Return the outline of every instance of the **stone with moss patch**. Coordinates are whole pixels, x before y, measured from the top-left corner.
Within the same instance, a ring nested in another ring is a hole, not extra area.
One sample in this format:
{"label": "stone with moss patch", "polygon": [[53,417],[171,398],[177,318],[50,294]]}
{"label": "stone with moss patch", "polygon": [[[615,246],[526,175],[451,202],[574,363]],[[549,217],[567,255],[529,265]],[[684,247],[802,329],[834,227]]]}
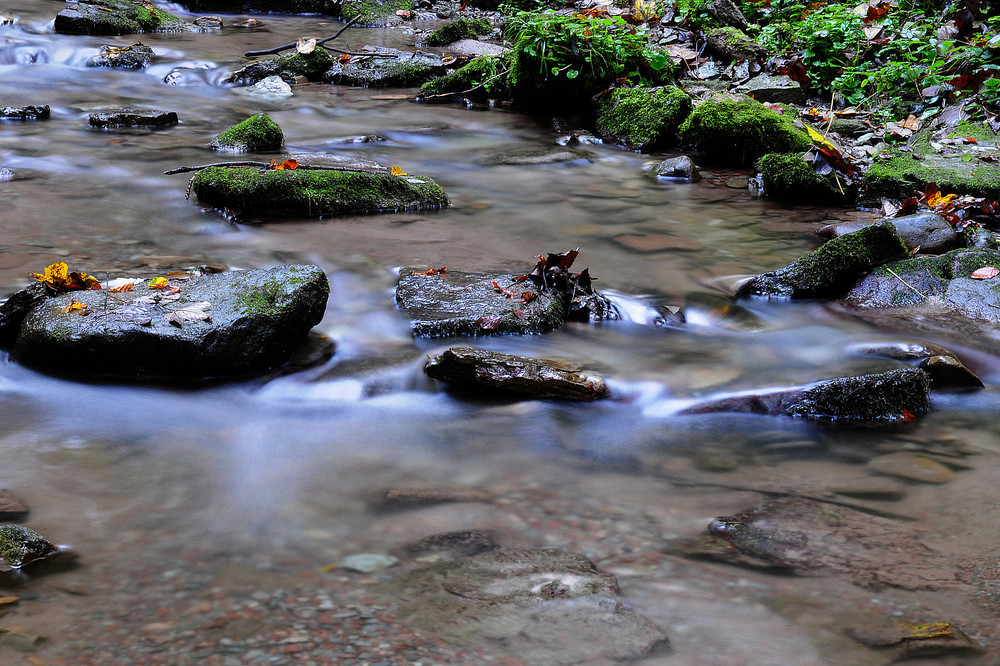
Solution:
{"label": "stone with moss patch", "polygon": [[152,48],[138,42],[131,45],[122,47],[111,45],[104,45],[98,54],[90,58],[85,65],[89,67],[105,67],[117,69],[129,69],[134,70],[143,69],[151,65],[155,57]]}
{"label": "stone with moss patch", "polygon": [[343,62],[335,61],[323,76],[323,80],[340,85],[366,87],[410,87],[419,85],[445,73],[446,66],[438,55],[416,52],[404,52],[393,49],[381,48],[377,51],[394,57],[369,57]]}
{"label": "stone with moss patch", "polygon": [[698,105],[680,128],[681,140],[705,152],[707,156],[733,163],[750,165],[766,153],[785,153],[804,152],[812,145],[805,132],[795,127],[790,119],[745,96],[722,93],[713,95]]}
{"label": "stone with moss patch", "polygon": [[116,35],[155,32],[179,32],[187,29],[187,24],[181,19],[150,4],[143,4],[126,0],[80,0],[57,13],[54,24],[55,32],[60,34],[83,35]]}
{"label": "stone with moss patch", "polygon": [[450,101],[460,95],[478,101],[485,101],[489,99],[509,99],[511,95],[508,77],[505,73],[509,70],[511,55],[489,55],[476,58],[457,70],[428,82],[422,86],[418,100],[423,102]]}
{"label": "stone with moss patch", "polygon": [[7,524],[0,526],[0,566],[5,565],[11,568],[19,568],[32,562],[49,556],[59,550],[40,534],[24,526]]}
{"label": "stone with moss patch", "polygon": [[194,178],[192,187],[199,200],[209,205],[247,215],[266,217],[319,217],[440,208],[449,205],[448,195],[430,178],[414,175],[395,176],[384,172],[315,169],[272,170],[232,167],[211,167],[199,171]]}
{"label": "stone with moss patch", "polygon": [[333,59],[323,47],[318,47],[308,54],[295,53],[270,59],[252,62],[240,68],[229,75],[223,82],[244,86],[253,85],[270,76],[277,76],[285,80],[293,80],[301,76],[312,81],[321,80],[322,76],[333,64]]}
{"label": "stone with moss patch", "polygon": [[412,0],[347,0],[342,3],[340,13],[342,19],[348,21],[360,16],[360,21],[356,25],[381,27],[387,25],[399,10],[412,10],[414,6]]}
{"label": "stone with moss patch", "polygon": [[709,48],[725,61],[744,60],[761,61],[767,57],[767,49],[754,41],[738,28],[732,27],[723,27],[710,31],[706,36]]}
{"label": "stone with moss patch", "polygon": [[283,133],[279,126],[266,114],[260,113],[224,130],[209,144],[213,149],[231,152],[247,152],[270,151],[279,149],[283,142]]}
{"label": "stone with moss patch", "polygon": [[483,19],[476,19],[460,18],[445,25],[430,34],[422,40],[424,44],[431,46],[443,46],[462,39],[476,39],[479,35],[488,34],[493,30],[490,23]]}
{"label": "stone with moss patch", "polygon": [[906,247],[891,224],[883,222],[831,240],[813,252],[778,270],[756,276],[745,283],[737,291],[737,297],[760,296],[802,299],[807,298],[839,298],[845,294],[870,270],[891,262],[906,258],[908,254]]}
{"label": "stone with moss patch", "polygon": [[655,88],[617,88],[601,98],[597,106],[596,131],[602,138],[626,145],[630,148],[643,151],[675,147],[678,141],[678,129],[690,113],[692,106],[691,98],[675,85]]}
{"label": "stone with moss patch", "polygon": [[805,161],[801,153],[784,154],[770,153],[758,159],[757,168],[761,176],[765,196],[786,201],[842,203],[852,199],[857,188],[841,184],[840,189],[832,172],[826,176],[819,175],[813,166]]}

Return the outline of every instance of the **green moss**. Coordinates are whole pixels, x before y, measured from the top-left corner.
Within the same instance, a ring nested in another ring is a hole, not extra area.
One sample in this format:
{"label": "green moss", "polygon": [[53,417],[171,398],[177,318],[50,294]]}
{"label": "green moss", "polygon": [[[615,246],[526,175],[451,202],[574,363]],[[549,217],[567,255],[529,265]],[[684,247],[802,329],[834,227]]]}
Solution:
{"label": "green moss", "polygon": [[399,10],[412,10],[414,6],[412,0],[349,0],[343,3],[341,10],[341,18],[348,21],[360,16],[360,25],[385,25],[390,18]]}
{"label": "green moss", "polygon": [[[287,296],[281,283],[272,280],[262,285],[258,288],[245,291],[238,297],[238,304],[245,314],[259,314],[267,316],[276,316],[291,309],[293,305],[292,301]],[[298,283],[305,282],[300,277]],[[295,279],[288,282],[294,284]]]}
{"label": "green moss", "polygon": [[456,71],[428,82],[421,87],[419,101],[431,101],[435,96],[462,93],[473,99],[485,100],[489,98],[509,99],[511,93],[507,76],[501,74],[510,67],[511,57],[490,55],[476,58]]}
{"label": "green moss", "polygon": [[176,16],[150,5],[126,0],[80,0],[75,7],[62,11],[57,15],[54,26],[57,33],[68,34],[113,35],[154,32],[179,32],[185,29],[186,23]]}
{"label": "green moss", "polygon": [[210,144],[212,148],[236,152],[252,152],[274,150],[280,148],[283,142],[283,133],[279,126],[266,114],[260,113],[245,120],[221,132]]}
{"label": "green moss", "polygon": [[192,182],[193,190],[201,201],[217,207],[258,216],[329,216],[354,213],[368,213],[439,208],[449,204],[448,196],[441,187],[428,178],[416,176],[395,176],[383,173],[325,170],[260,170],[234,167],[212,167],[198,172]]}
{"label": "green moss", "polygon": [[760,158],[756,164],[762,178],[764,192],[766,196],[787,201],[816,202],[842,202],[851,191],[846,188],[842,193],[832,176],[820,176],[812,166],[805,161],[801,153],[782,154],[770,153]]}
{"label": "green moss", "polygon": [[491,23],[483,19],[476,19],[460,18],[445,25],[431,33],[423,40],[424,44],[432,46],[443,46],[462,39],[474,39],[481,35],[490,33],[492,29]]}
{"label": "green moss", "polygon": [[697,106],[681,127],[680,131],[682,141],[704,151],[709,157],[750,165],[765,153],[774,152],[783,153],[804,152],[811,144],[805,132],[795,127],[790,119],[745,96],[728,94],[715,94]]}
{"label": "green moss", "polygon": [[677,144],[679,127],[691,112],[692,104],[690,97],[675,85],[658,88],[617,88],[598,102],[596,128],[600,135],[639,150],[648,150],[673,147]]}
{"label": "green moss", "polygon": [[23,565],[52,553],[56,550],[46,539],[36,532],[23,526],[6,524],[0,526],[0,560],[12,567],[19,567]]}

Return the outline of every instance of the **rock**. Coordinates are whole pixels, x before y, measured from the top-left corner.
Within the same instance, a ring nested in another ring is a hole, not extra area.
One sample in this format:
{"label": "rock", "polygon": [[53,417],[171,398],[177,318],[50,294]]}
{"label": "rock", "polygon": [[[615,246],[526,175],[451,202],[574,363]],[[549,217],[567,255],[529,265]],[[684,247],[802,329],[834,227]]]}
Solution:
{"label": "rock", "polygon": [[799,83],[784,75],[760,74],[749,81],[735,88],[734,92],[745,94],[762,103],[778,103],[798,105],[804,105],[806,101],[806,96]]}
{"label": "rock", "polygon": [[853,199],[856,188],[843,185],[832,172],[824,176],[819,174],[811,163],[804,160],[802,153],[769,153],[758,160],[756,166],[761,177],[764,195],[768,197],[786,201],[816,203],[822,202],[833,203],[842,203],[849,198]]}
{"label": "rock", "polygon": [[423,369],[430,377],[460,386],[522,397],[588,401],[608,398],[609,392],[603,377],[597,373],[584,369],[583,364],[519,356],[468,347],[453,347],[440,354],[430,357]]}
{"label": "rock", "polygon": [[954,567],[941,556],[921,543],[911,531],[892,520],[874,516],[845,507],[799,498],[783,498],[774,500],[736,515],[716,518],[708,527],[709,536],[695,543],[681,546],[682,552],[690,556],[707,557],[739,565],[807,572],[844,577],[861,586],[878,589],[886,585],[906,589],[940,589],[955,584]]}
{"label": "rock", "polygon": [[424,102],[445,102],[464,97],[477,101],[484,102],[491,98],[500,99],[508,99],[512,94],[507,77],[501,74],[508,67],[507,58],[497,55],[488,55],[475,58],[456,71],[423,84],[417,100]]}
{"label": "rock", "polygon": [[492,31],[492,26],[486,19],[475,19],[462,18],[452,21],[431,33],[422,39],[423,43],[430,46],[444,46],[463,39],[476,39],[479,35],[488,34]]}
{"label": "rock", "polygon": [[293,95],[291,86],[278,76],[268,76],[254,84],[252,87],[241,88],[240,91],[255,96],[274,99],[279,99]]}
{"label": "rock", "polygon": [[706,37],[709,48],[725,62],[730,62],[736,60],[746,60],[760,62],[767,58],[768,53],[767,49],[748,37],[741,29],[734,27],[725,27],[711,30]]}
{"label": "rock", "polygon": [[467,557],[498,549],[500,545],[491,534],[477,530],[465,530],[432,535],[424,538],[408,547],[407,550],[414,555],[438,554],[445,553],[453,557]]}
{"label": "rock", "polygon": [[491,499],[488,494],[475,489],[460,487],[438,487],[394,487],[386,490],[375,502],[375,509],[382,511],[395,511],[426,507],[444,503],[459,502],[487,502]]}
{"label": "rock", "polygon": [[735,294],[739,297],[758,296],[789,298],[838,298],[845,295],[861,278],[866,271],[909,256],[905,246],[890,224],[880,223],[828,241],[815,251],[778,270],[756,276],[740,286]]}
{"label": "rock", "polygon": [[394,556],[378,553],[362,553],[346,557],[338,563],[338,567],[362,573],[372,573],[398,564],[399,560]]}
{"label": "rock", "polygon": [[947,483],[955,479],[955,473],[942,464],[928,457],[914,453],[902,451],[877,457],[867,462],[867,469],[877,473],[918,482],[937,484]]}
{"label": "rock", "polygon": [[[554,291],[540,293],[527,281],[515,283],[515,275],[498,273],[485,274],[448,271],[444,274],[428,275],[416,269],[407,268],[401,271],[396,290],[396,302],[410,319],[414,335],[432,337],[463,335],[489,335],[507,333],[523,334],[547,332],[562,325],[566,318],[566,306],[562,297]],[[510,297],[494,288],[493,283],[517,293],[517,297]],[[529,302],[521,295],[529,292],[537,295]],[[522,314],[523,318],[515,314],[514,309]]]}
{"label": "rock", "polygon": [[297,52],[265,60],[254,61],[238,69],[226,77],[223,82],[243,86],[251,86],[271,76],[277,76],[284,80],[294,80],[302,76],[311,81],[320,81],[323,75],[333,64],[333,60],[329,53],[322,47],[317,47],[312,51],[305,54]]}
{"label": "rock", "polygon": [[642,151],[675,147],[678,142],[678,129],[690,113],[692,106],[691,98],[682,90],[674,85],[654,88],[616,88],[601,98],[597,104],[596,131],[603,138]]}
{"label": "rock", "polygon": [[204,30],[221,30],[224,26],[222,18],[219,16],[199,16],[192,21],[194,25]]}
{"label": "rock", "polygon": [[272,0],[180,0],[179,4],[185,7],[191,12],[206,13],[216,12],[226,14],[263,13],[306,14],[337,15],[341,3],[331,0],[285,0],[277,7]]}
{"label": "rock", "polygon": [[32,310],[35,305],[48,297],[49,293],[45,285],[40,282],[36,282],[17,291],[0,305],[0,346],[9,346],[16,337],[24,317]]}
{"label": "rock", "polygon": [[152,32],[180,32],[185,30],[187,25],[183,20],[156,7],[150,3],[144,4],[127,0],[79,0],[57,14],[54,24],[55,32],[60,34],[81,35],[117,35]]}
{"label": "rock", "polygon": [[732,26],[741,30],[745,30],[749,27],[747,20],[737,5],[731,0],[712,0],[707,6],[708,12],[721,23],[728,26]]}
{"label": "rock", "polygon": [[179,122],[177,114],[172,112],[148,109],[122,109],[91,114],[89,122],[91,126],[106,129],[133,128],[139,127],[144,128],[162,128],[175,125]]}
{"label": "rock", "polygon": [[829,125],[829,131],[843,137],[853,138],[857,138],[872,131],[871,125],[863,121],[850,119],[838,118],[834,118]]}
{"label": "rock", "polygon": [[447,68],[438,55],[418,52],[404,52],[393,49],[371,47],[373,54],[386,54],[396,57],[362,56],[353,56],[345,62],[334,61],[329,69],[322,75],[323,80],[339,85],[367,87],[411,87],[419,85],[445,73]]}
{"label": "rock", "polygon": [[8,569],[18,569],[36,561],[44,559],[58,552],[58,548],[52,544],[40,534],[26,527],[18,525],[0,525],[0,575],[4,566]]}
{"label": "rock", "polygon": [[854,345],[848,350],[862,355],[891,358],[898,360],[917,362],[917,366],[929,373],[934,390],[950,389],[957,390],[977,390],[984,387],[983,382],[952,353],[946,349],[937,345],[925,343],[901,343],[860,344]]}
{"label": "rock", "polygon": [[600,571],[584,556],[557,550],[497,549],[412,572],[391,583],[387,591],[399,598],[399,618],[456,645],[478,645],[487,640],[502,642],[504,651],[533,664],[562,664],[593,663],[596,658],[614,661],[633,661],[667,649],[669,642],[663,631],[629,609],[621,597],[615,576]]}
{"label": "rock", "polygon": [[348,22],[356,17],[361,17],[358,26],[374,26],[379,27],[387,25],[392,20],[396,20],[396,12],[402,10],[406,11],[414,9],[412,0],[360,0],[356,2],[339,3],[341,19]]}
{"label": "rock", "polygon": [[698,105],[681,126],[680,135],[682,143],[691,144],[712,158],[724,160],[728,163],[750,165],[764,154],[775,152],[782,153],[805,152],[811,145],[807,135],[793,125],[790,119],[745,96],[726,93],[716,93]]}
{"label": "rock", "polygon": [[844,633],[860,643],[871,647],[880,648],[880,652],[885,653],[887,648],[892,648],[890,659],[894,662],[912,659],[921,659],[958,653],[984,652],[984,648],[976,643],[956,624],[949,622],[926,622],[916,623],[896,618],[888,618],[865,612],[856,623],[845,627]]}
{"label": "rock", "polygon": [[648,173],[652,176],[658,178],[667,178],[684,179],[696,182],[700,180],[701,176],[693,160],[685,155],[667,159],[658,163],[651,168]]}
{"label": "rock", "polygon": [[120,47],[112,45],[106,45],[102,46],[99,54],[90,58],[85,64],[89,67],[106,67],[118,69],[143,69],[149,66],[155,57],[152,47],[144,45],[140,41],[128,46]]}
{"label": "rock", "polygon": [[272,151],[280,149],[284,138],[282,130],[270,117],[262,112],[222,131],[209,145],[214,149],[229,152],[257,152]]}
{"label": "rock", "polygon": [[461,39],[454,42],[449,45],[448,52],[460,56],[475,58],[483,56],[499,56],[510,50],[506,47],[498,44],[472,39]]}
{"label": "rock", "polygon": [[212,167],[200,170],[193,179],[192,187],[199,200],[211,206],[262,217],[323,217],[339,215],[434,209],[448,206],[449,200],[443,189],[429,178],[415,175],[397,176],[384,172],[300,168],[292,170],[264,170],[235,167]]}
{"label": "rock", "polygon": [[21,500],[5,489],[0,489],[0,521],[19,521],[24,519],[28,513],[28,508]]}
{"label": "rock", "polygon": [[930,406],[929,398],[930,378],[922,369],[906,368],[871,374],[827,380],[808,387],[777,391],[745,392],[733,397],[716,399],[689,407],[680,412],[685,415],[727,412],[794,416],[815,420],[843,423],[895,423],[907,421],[928,411]]}
{"label": "rock", "polygon": [[[291,266],[210,274],[173,282],[181,290],[173,295],[149,288],[143,281],[130,291],[112,295],[105,291],[72,291],[55,296],[35,305],[25,318],[11,352],[11,360],[43,370],[69,375],[155,379],[195,380],[258,374],[282,366],[323,316],[330,286],[322,270],[314,266]],[[66,310],[74,300],[85,304],[84,310]]]}
{"label": "rock", "polygon": [[972,249],[989,250],[996,251],[1000,250],[1000,244],[996,233],[984,228],[970,225],[963,230],[960,235],[960,245]]}
{"label": "rock", "polygon": [[[925,212],[901,217],[883,220],[893,225],[909,250],[935,254],[954,249],[960,242],[960,237],[944,217],[934,212]],[[877,222],[866,224],[849,223],[838,225],[829,225],[819,230],[820,235],[835,238]]]}
{"label": "rock", "polygon": [[21,652],[32,652],[43,644],[47,640],[43,636],[5,629],[0,629],[0,646],[6,646]]}
{"label": "rock", "polygon": [[539,146],[535,147],[517,148],[495,153],[482,159],[480,163],[487,166],[510,165],[515,165],[519,166],[549,164],[582,160],[591,161],[592,153],[580,149],[556,146]]}
{"label": "rock", "polygon": [[9,106],[0,108],[0,118],[10,120],[33,120],[48,119],[50,116],[50,105],[40,105],[38,106],[31,106],[15,107]]}
{"label": "rock", "polygon": [[0,167],[0,182],[6,182],[15,179],[15,173],[9,169],[5,167]]}

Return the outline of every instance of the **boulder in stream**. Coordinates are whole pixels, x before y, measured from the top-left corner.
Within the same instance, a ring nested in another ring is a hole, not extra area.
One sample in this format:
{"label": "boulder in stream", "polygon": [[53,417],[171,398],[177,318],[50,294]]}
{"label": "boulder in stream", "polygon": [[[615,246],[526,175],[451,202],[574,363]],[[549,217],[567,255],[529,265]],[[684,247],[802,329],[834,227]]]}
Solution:
{"label": "boulder in stream", "polygon": [[151,129],[162,128],[175,125],[179,122],[176,112],[150,109],[116,109],[91,114],[89,120],[90,126],[108,130],[138,128]]}
{"label": "boulder in stream", "polygon": [[284,80],[294,80],[300,77],[313,81],[319,81],[322,76],[333,64],[333,60],[329,53],[322,47],[318,47],[307,53],[294,53],[263,60],[254,61],[238,69],[225,78],[223,82],[243,86],[251,86],[271,76],[277,76]]}
{"label": "boulder in stream", "polygon": [[[962,237],[943,216],[935,212],[927,211],[905,216],[884,220],[894,226],[897,232],[909,250],[925,253],[939,253],[951,250],[961,243]],[[870,223],[847,223],[823,226],[817,233],[828,238],[836,238],[876,223]],[[765,178],[765,189],[767,189],[767,183]]]}
{"label": "boulder in stream", "polygon": [[601,571],[585,556],[558,550],[496,549],[408,573],[387,585],[386,592],[398,600],[400,618],[458,645],[477,645],[489,640],[502,642],[504,649],[532,664],[567,664],[592,663],[596,654],[606,660],[631,661],[669,650],[669,639],[661,629],[633,611],[621,597],[615,576]]}
{"label": "boulder in stream", "polygon": [[462,98],[483,102],[489,99],[505,99],[511,96],[509,83],[504,73],[510,66],[510,55],[484,55],[473,59],[455,71],[430,81],[422,86],[417,100],[423,102],[446,102]]}
{"label": "boulder in stream", "polygon": [[654,178],[668,178],[689,180],[695,182],[700,180],[701,176],[695,163],[689,156],[683,155],[676,157],[667,159],[657,163],[649,169],[648,174]]}
{"label": "boulder in stream", "polygon": [[152,48],[139,42],[126,46],[104,45],[98,54],[90,58],[86,63],[88,67],[105,67],[117,69],[128,69],[135,70],[147,68],[153,62],[155,55]]}
{"label": "boulder in stream", "polygon": [[609,394],[608,387],[600,374],[586,369],[583,363],[527,357],[463,346],[450,348],[439,354],[430,357],[424,368],[425,373],[435,379],[465,387],[521,397],[589,401],[607,398]]}
{"label": "boulder in stream", "polygon": [[32,120],[49,119],[50,113],[50,105],[30,105],[28,106],[16,107],[10,106],[4,107],[0,107],[0,119],[5,120]]}
{"label": "boulder in stream", "polygon": [[281,129],[266,113],[259,113],[228,128],[217,135],[210,145],[213,149],[230,152],[257,152],[279,150],[285,138]]}
{"label": "boulder in stream", "polygon": [[[0,586],[15,586],[24,581],[25,577],[22,571],[36,571],[46,568],[41,564],[46,560],[59,555],[62,551],[37,532],[21,525],[3,524],[0,528]],[[71,558],[67,557],[63,559],[66,564]]]}
{"label": "boulder in stream", "polygon": [[829,241],[815,251],[778,270],[756,276],[740,286],[736,293],[737,297],[760,296],[800,299],[805,298],[838,298],[844,295],[869,271],[884,264],[906,258],[908,254],[907,249],[891,224],[879,223]]}
{"label": "boulder in stream", "polygon": [[422,39],[422,43],[431,46],[444,46],[463,39],[476,39],[479,35],[489,34],[492,30],[492,26],[486,19],[478,19],[460,18],[450,22],[434,31]]}
{"label": "boulder in stream", "polygon": [[833,171],[825,175],[820,175],[811,163],[806,161],[801,153],[768,153],[757,161],[757,169],[761,176],[763,191],[765,196],[781,200],[814,203],[826,202],[831,203],[843,203],[856,192],[856,187],[846,185],[835,176]]}
{"label": "boulder in stream", "polygon": [[930,376],[934,390],[949,389],[961,391],[983,389],[984,385],[981,379],[961,362],[959,358],[950,350],[935,344],[920,342],[860,343],[851,346],[849,350],[861,355],[882,357],[911,362],[926,371]]}
{"label": "boulder in stream", "polygon": [[173,276],[165,287],[150,287],[144,279],[130,290],[113,293],[106,289],[63,292],[36,303],[24,317],[11,352],[11,360],[45,371],[73,376],[142,379],[194,380],[256,374],[272,370],[285,363],[323,316],[330,288],[324,272],[314,265],[287,265],[266,270],[258,269],[181,277]]}
{"label": "boulder in stream", "polygon": [[148,3],[132,2],[128,0],[79,0],[56,14],[54,25],[55,32],[60,34],[81,35],[117,35],[154,32],[180,32],[187,29],[187,25],[183,20]]}
{"label": "boulder in stream", "polygon": [[215,207],[234,211],[238,214],[268,217],[324,217],[340,215],[435,209],[447,206],[450,200],[444,190],[430,178],[408,174],[392,175],[389,171],[304,168],[300,165],[294,169],[264,169],[219,166],[201,169],[192,180],[192,189],[200,201]]}
{"label": "boulder in stream", "polygon": [[678,129],[691,112],[692,104],[690,96],[677,86],[665,86],[653,88],[642,87],[634,88],[616,88],[601,98],[597,105],[596,131],[604,139],[622,144],[632,149],[643,151],[675,147],[678,142]]}
{"label": "boulder in stream", "polygon": [[339,85],[362,87],[411,87],[419,85],[445,73],[447,68],[439,55],[420,52],[404,52],[393,49],[371,47],[371,55],[350,56],[346,61],[335,60],[322,76],[323,80]]}

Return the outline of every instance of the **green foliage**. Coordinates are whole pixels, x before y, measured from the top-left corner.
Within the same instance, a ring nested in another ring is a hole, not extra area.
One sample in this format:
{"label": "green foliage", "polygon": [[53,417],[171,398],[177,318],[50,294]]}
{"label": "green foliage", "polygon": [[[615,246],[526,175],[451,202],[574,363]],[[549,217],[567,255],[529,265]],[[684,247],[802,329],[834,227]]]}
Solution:
{"label": "green foliage", "polygon": [[433,80],[423,85],[421,89],[422,101],[441,95],[462,93],[472,98],[485,100],[490,97],[508,99],[511,94],[507,78],[511,65],[509,56],[482,56],[472,60],[456,71]]}
{"label": "green foliage", "polygon": [[807,14],[797,28],[798,39],[804,44],[801,54],[801,59],[806,65],[810,75],[820,88],[827,88],[843,67],[854,63],[859,56],[865,39],[862,20],[848,5],[827,5]]}

